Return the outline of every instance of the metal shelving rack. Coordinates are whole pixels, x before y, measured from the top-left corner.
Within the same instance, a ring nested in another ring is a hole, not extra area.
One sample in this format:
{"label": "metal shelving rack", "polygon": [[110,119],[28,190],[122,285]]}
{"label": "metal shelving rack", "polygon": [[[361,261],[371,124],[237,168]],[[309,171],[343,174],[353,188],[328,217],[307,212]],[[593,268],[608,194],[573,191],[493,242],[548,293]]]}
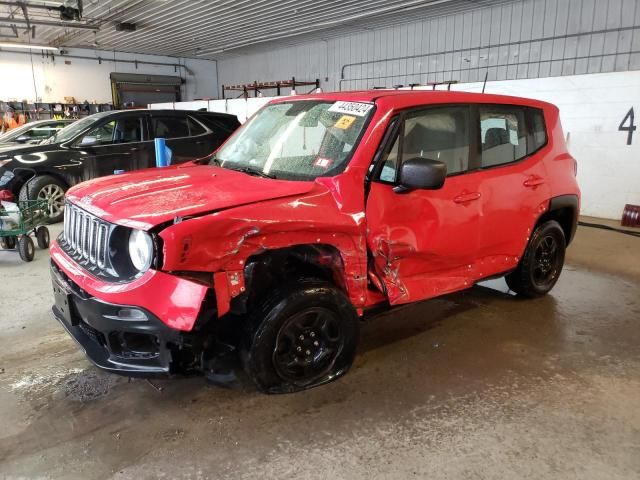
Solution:
{"label": "metal shelving rack", "polygon": [[276,96],[281,96],[281,88],[291,88],[294,90],[298,87],[309,86],[313,86],[312,91],[320,88],[320,82],[319,78],[314,81],[303,81],[297,80],[293,77],[289,80],[285,80],[262,82],[253,81],[253,83],[233,85],[222,85],[222,98],[226,99],[226,92],[234,91],[237,92],[241,92],[237,97],[249,98],[251,91],[256,98],[261,94],[263,90],[276,90]]}
{"label": "metal shelving rack", "polygon": [[28,115],[30,120],[42,120],[51,119],[58,115],[64,116],[64,111],[67,106],[76,116],[72,115],[71,118],[81,118],[96,113],[115,109],[112,104],[67,103],[63,102],[37,102],[37,103],[21,101],[4,101],[0,100],[0,116],[4,113],[8,107],[12,107],[16,114],[24,113]]}

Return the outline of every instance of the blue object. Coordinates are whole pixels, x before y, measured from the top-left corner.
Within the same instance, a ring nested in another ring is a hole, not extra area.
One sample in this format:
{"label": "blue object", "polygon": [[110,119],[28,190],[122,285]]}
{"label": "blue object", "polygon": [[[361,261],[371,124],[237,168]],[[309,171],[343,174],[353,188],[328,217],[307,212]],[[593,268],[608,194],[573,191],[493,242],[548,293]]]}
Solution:
{"label": "blue object", "polygon": [[165,167],[170,165],[172,157],[172,152],[170,148],[166,146],[166,142],[164,138],[158,138],[154,139],[155,147],[156,167]]}
{"label": "blue object", "polygon": [[121,174],[125,172],[125,170],[117,169],[118,170],[114,170],[113,173],[115,175]]}

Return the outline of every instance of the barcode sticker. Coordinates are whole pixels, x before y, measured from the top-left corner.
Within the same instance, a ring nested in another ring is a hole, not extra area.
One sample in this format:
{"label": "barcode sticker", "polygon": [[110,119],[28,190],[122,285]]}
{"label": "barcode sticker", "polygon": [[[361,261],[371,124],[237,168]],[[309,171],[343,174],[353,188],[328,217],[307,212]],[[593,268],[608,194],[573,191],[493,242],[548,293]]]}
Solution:
{"label": "barcode sticker", "polygon": [[354,102],[338,101],[331,106],[328,111],[345,114],[351,115],[355,115],[361,117],[365,116],[373,107],[373,104],[362,103]]}

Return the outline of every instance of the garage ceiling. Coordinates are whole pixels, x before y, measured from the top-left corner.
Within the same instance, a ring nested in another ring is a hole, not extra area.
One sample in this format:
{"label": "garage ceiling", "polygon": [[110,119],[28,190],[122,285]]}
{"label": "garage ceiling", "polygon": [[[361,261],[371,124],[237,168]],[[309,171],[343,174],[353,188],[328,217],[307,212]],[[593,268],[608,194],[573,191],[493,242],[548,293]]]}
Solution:
{"label": "garage ceiling", "polygon": [[[245,49],[259,45],[298,43],[304,40],[326,38],[421,18],[449,14],[476,7],[508,2],[508,0],[230,0],[213,1],[191,0],[84,0],[83,19],[79,21],[61,23],[59,13],[41,7],[61,5],[62,1],[0,1],[0,40],[38,43],[59,47],[74,47],[208,59],[215,59],[240,53]],[[136,31],[130,32],[115,31],[118,22],[136,23]],[[35,26],[35,32],[26,29]],[[25,17],[25,7],[29,21]]]}

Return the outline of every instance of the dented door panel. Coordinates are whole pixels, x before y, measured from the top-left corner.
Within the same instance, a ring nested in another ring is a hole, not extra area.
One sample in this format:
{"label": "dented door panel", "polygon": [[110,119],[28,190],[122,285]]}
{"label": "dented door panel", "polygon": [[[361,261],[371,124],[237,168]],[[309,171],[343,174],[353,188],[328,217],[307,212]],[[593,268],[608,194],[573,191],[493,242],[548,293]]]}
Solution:
{"label": "dented door panel", "polygon": [[469,286],[473,281],[475,274],[475,258],[479,244],[480,202],[472,200],[460,202],[456,198],[477,190],[476,173],[449,177],[440,190],[416,190],[402,194],[395,193],[390,185],[374,182],[367,201],[367,240],[379,276],[384,280],[390,304],[400,304],[429,298]]}

